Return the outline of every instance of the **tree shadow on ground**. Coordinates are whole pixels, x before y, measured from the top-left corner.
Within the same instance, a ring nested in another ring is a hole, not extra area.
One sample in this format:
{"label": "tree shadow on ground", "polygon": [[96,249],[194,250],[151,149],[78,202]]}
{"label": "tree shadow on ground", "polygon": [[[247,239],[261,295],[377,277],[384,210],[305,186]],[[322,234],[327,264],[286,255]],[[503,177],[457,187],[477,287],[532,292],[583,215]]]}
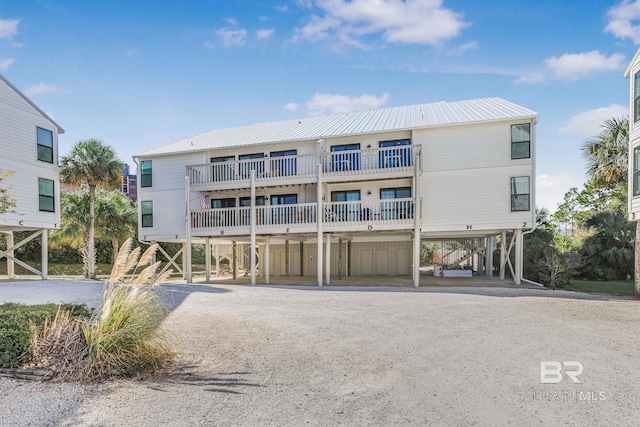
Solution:
{"label": "tree shadow on ground", "polygon": [[266,387],[263,385],[248,381],[245,377],[252,374],[249,372],[239,372],[217,373],[211,376],[206,376],[184,370],[196,367],[194,366],[182,366],[178,372],[170,372],[166,374],[155,378],[149,381],[149,388],[163,392],[168,392],[171,387],[175,385],[184,386],[182,385],[197,387],[209,392],[232,394],[244,394],[243,390],[249,387]]}
{"label": "tree shadow on ground", "polygon": [[200,284],[196,285],[190,284],[160,284],[161,294],[165,299],[165,301],[170,311],[172,311],[179,307],[182,302],[190,295],[196,293],[226,293],[232,291],[229,289],[224,289],[205,284]]}

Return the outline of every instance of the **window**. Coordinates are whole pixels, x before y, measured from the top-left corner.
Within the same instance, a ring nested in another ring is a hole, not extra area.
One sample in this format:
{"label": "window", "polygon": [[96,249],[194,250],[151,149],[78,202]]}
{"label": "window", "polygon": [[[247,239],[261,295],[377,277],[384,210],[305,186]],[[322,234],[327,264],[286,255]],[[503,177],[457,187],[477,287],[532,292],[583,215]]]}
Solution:
{"label": "window", "polygon": [[270,199],[270,203],[273,207],[271,208],[272,214],[272,224],[286,224],[292,222],[296,215],[296,207],[292,206],[284,206],[287,205],[294,205],[298,203],[297,194],[285,194],[281,195],[272,195]]}
{"label": "window", "polygon": [[141,201],[142,227],[153,227],[153,201]]}
{"label": "window", "polygon": [[360,144],[348,144],[346,145],[335,145],[331,147],[332,169],[334,171],[360,170]]}
{"label": "window", "polygon": [[152,187],[152,160],[141,161],[141,187]]}
{"label": "window", "polygon": [[521,159],[530,158],[530,126],[529,122],[524,124],[511,125],[511,159]]}
{"label": "window", "polygon": [[634,123],[640,121],[640,72],[637,72],[634,77]]}
{"label": "window", "polygon": [[640,147],[634,147],[633,158],[633,197],[640,195]]}
{"label": "window", "polygon": [[[241,217],[240,219],[241,225],[250,225],[250,209],[245,209],[241,211]],[[241,207],[251,207],[251,197],[239,197],[239,203]],[[265,196],[256,196],[255,199],[256,206],[264,206],[266,200]],[[257,223],[260,224],[264,223],[263,219],[264,217],[264,210],[257,210]]]}
{"label": "window", "polygon": [[44,162],[53,163],[53,135],[51,131],[37,127],[37,159]]}
{"label": "window", "polygon": [[[413,218],[413,200],[405,200],[411,198],[411,187],[399,187],[397,188],[390,188],[380,189],[380,199],[383,200],[381,204],[381,219],[385,220]],[[390,199],[406,199],[404,200],[400,200],[386,201]]]}
{"label": "window", "polygon": [[511,177],[511,211],[530,211],[530,177],[525,176],[523,177]]}
{"label": "window", "polygon": [[42,178],[38,178],[39,198],[39,211],[50,212],[55,212],[55,192],[54,181]]}
{"label": "window", "polygon": [[387,149],[381,150],[379,156],[379,164],[381,168],[401,167],[406,166],[411,166],[411,150],[409,146],[411,142],[410,139],[401,139],[403,140],[380,141],[378,147]]}
{"label": "window", "polygon": [[235,176],[235,156],[221,156],[219,157],[211,157],[209,162],[213,163],[212,168],[212,177],[214,182],[225,181],[233,180]]}
{"label": "window", "polygon": [[[361,207],[360,203],[342,203],[338,204],[333,204],[333,211],[337,220],[342,221],[356,221],[360,220],[361,212],[360,213]],[[331,191],[331,202],[346,202],[361,201],[361,194],[360,190],[349,190],[345,191]],[[362,216],[367,216],[365,212]]]}
{"label": "window", "polygon": [[270,153],[271,159],[270,167],[272,176],[280,176],[295,175],[296,173],[297,150],[287,150],[283,151],[276,151]]}
{"label": "window", "polygon": [[260,177],[264,175],[264,153],[253,153],[249,154],[239,155],[240,165],[240,173],[243,178],[250,178],[251,169],[256,171],[256,177]]}

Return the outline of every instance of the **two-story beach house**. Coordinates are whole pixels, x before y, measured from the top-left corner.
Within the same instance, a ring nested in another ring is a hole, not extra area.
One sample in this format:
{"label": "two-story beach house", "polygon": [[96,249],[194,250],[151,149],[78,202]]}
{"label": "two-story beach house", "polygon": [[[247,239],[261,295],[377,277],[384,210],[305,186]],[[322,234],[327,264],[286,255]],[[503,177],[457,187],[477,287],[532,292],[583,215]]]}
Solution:
{"label": "two-story beach house", "polygon": [[137,155],[139,192],[139,238],[147,241],[184,243],[186,278],[191,281],[190,243],[205,243],[208,262],[213,244],[245,245],[252,284],[260,274],[268,284],[270,276],[299,275],[317,277],[318,286],[329,283],[331,276],[412,275],[414,286],[418,286],[421,242],[449,240],[466,246],[468,255],[481,255],[477,271],[492,274],[494,248],[500,249],[499,270],[502,279],[508,266],[516,284],[522,280],[522,236],[535,226],[534,190],[535,174],[535,129],[538,113],[496,97],[456,102],[439,102],[254,124],[249,126],[215,130],[188,138]]}
{"label": "two-story beach house", "polygon": [[630,79],[630,106],[629,129],[629,149],[628,180],[628,214],[631,221],[640,221],[640,48],[636,53],[625,72],[624,77]]}
{"label": "two-story beach house", "polygon": [[[14,262],[46,280],[47,274],[48,244],[48,230],[60,227],[60,210],[59,197],[60,191],[58,161],[58,134],[65,132],[61,127],[6,79],[0,75],[0,159],[0,170],[13,172],[1,185],[9,191],[16,204],[10,211],[0,215],[0,232],[6,236],[6,248],[0,248],[0,259],[6,258],[8,275],[14,277]],[[35,238],[42,238],[41,269],[39,270],[16,258],[14,250]],[[18,242],[13,240],[15,231],[32,231],[29,235]]]}

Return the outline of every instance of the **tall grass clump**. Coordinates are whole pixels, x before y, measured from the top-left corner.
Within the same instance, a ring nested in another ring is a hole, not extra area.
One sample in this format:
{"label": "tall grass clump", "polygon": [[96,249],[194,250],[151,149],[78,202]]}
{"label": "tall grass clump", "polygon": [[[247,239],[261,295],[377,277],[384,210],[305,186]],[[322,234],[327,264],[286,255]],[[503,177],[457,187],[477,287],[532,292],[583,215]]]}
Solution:
{"label": "tall grass clump", "polygon": [[[140,256],[140,247],[132,251],[130,238],[121,247],[104,290],[101,307],[88,319],[75,320],[59,313],[32,342],[32,348],[36,348],[41,356],[36,362],[37,367],[53,369],[61,379],[74,380],[102,380],[114,377],[123,377],[158,368],[173,358],[172,342],[160,325],[168,313],[168,307],[160,294],[158,285],[171,274],[171,269],[161,275],[156,274],[160,261],[148,266],[137,274],[137,270],[150,263],[158,245],[153,245]],[[81,337],[82,346],[77,346],[76,336]]]}

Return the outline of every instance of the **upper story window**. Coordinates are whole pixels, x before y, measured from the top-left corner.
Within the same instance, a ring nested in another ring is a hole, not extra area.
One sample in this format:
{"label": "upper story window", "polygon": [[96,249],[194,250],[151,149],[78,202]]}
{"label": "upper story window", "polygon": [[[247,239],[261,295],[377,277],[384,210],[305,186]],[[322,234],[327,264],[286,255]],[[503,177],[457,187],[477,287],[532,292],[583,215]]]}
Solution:
{"label": "upper story window", "polygon": [[520,211],[530,211],[530,176],[522,176],[520,177],[511,177],[511,212]]}
{"label": "upper story window", "polygon": [[524,124],[511,125],[511,159],[521,159],[530,158],[530,126],[529,122]]}
{"label": "upper story window", "polygon": [[53,135],[51,131],[38,127],[37,128],[37,159],[44,162],[53,163]]}
{"label": "upper story window", "polygon": [[640,71],[635,74],[634,79],[634,123],[640,121]]}
{"label": "upper story window", "polygon": [[152,187],[152,160],[141,161],[141,187]]}
{"label": "upper story window", "polygon": [[293,149],[294,150],[275,151],[270,153],[271,160],[270,163],[270,171],[272,176],[296,175],[297,166],[297,150]]}
{"label": "upper story window", "polygon": [[153,227],[153,201],[142,201],[141,204],[142,227]]}
{"label": "upper story window", "polygon": [[38,178],[39,200],[39,211],[50,212],[55,212],[55,190],[54,181],[52,180],[42,178]]}
{"label": "upper story window", "polygon": [[635,147],[633,153],[633,196],[640,196],[640,147]]}
{"label": "upper story window", "polygon": [[379,147],[384,149],[379,152],[379,163],[381,168],[411,166],[411,151],[410,147],[411,141],[410,139],[400,139],[402,140],[379,141]]}
{"label": "upper story window", "polygon": [[331,156],[332,170],[337,171],[360,170],[360,143],[356,144],[348,144],[331,146]]}

